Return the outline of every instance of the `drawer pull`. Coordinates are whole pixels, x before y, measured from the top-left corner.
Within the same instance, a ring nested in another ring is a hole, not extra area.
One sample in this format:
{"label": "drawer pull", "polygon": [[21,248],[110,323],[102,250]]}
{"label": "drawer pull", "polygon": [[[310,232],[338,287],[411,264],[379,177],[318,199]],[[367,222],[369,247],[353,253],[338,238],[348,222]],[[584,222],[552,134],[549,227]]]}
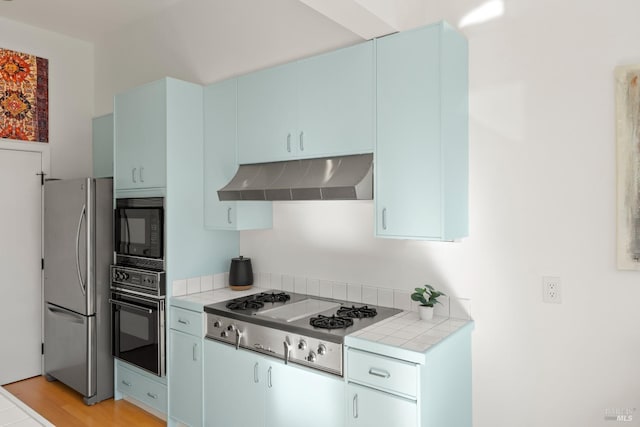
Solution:
{"label": "drawer pull", "polygon": [[129,387],[131,387],[132,384],[130,382],[123,380],[122,379],[121,383],[126,386]]}
{"label": "drawer pull", "polygon": [[272,380],[272,367],[270,366],[268,370],[267,380],[267,384],[268,388],[272,388],[273,387]]}
{"label": "drawer pull", "polygon": [[254,366],[254,383],[258,383],[259,381],[259,376],[258,372],[259,364],[256,362]]}
{"label": "drawer pull", "polygon": [[382,226],[383,230],[387,230],[387,209],[385,208],[383,208],[382,213]]}
{"label": "drawer pull", "polygon": [[136,178],[136,172],[137,168],[133,168],[132,171],[132,179],[133,183],[137,183]]}
{"label": "drawer pull", "polygon": [[189,325],[191,323],[187,320],[183,319],[179,318],[181,319],[178,319],[178,322],[185,325]]}
{"label": "drawer pull", "polygon": [[147,391],[147,396],[148,396],[153,399],[157,399],[158,397],[158,395],[154,393],[148,392]]}
{"label": "drawer pull", "polygon": [[193,361],[198,361],[198,345],[199,344],[195,343],[193,345],[192,356],[193,354]]}
{"label": "drawer pull", "polygon": [[353,414],[353,418],[358,418],[358,396],[356,393],[353,398],[353,409],[352,407]]}
{"label": "drawer pull", "polygon": [[286,146],[287,150],[287,152],[291,153],[291,134],[290,132],[287,136]]}
{"label": "drawer pull", "polygon": [[383,378],[390,378],[391,374],[388,372],[387,371],[374,368],[370,368],[368,372],[371,375]]}

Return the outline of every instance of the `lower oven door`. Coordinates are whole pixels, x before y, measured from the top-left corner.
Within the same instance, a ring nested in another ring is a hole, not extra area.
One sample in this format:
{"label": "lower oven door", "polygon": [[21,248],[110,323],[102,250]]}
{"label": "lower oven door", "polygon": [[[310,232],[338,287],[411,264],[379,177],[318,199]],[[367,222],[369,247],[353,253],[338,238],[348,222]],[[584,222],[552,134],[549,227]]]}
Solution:
{"label": "lower oven door", "polygon": [[114,357],[134,365],[159,376],[165,376],[165,300],[119,292],[112,292],[110,301],[112,314],[112,347]]}

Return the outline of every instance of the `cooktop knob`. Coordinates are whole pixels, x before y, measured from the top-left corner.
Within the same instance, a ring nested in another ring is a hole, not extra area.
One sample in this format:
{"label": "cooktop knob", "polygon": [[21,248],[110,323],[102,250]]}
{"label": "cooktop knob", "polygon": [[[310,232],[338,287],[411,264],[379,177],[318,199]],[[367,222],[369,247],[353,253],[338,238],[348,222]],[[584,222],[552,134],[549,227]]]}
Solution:
{"label": "cooktop knob", "polygon": [[316,354],[312,351],[310,351],[308,356],[307,359],[308,362],[312,363],[316,362]]}
{"label": "cooktop knob", "polygon": [[323,344],[319,344],[317,351],[318,354],[321,355],[325,355],[327,350],[325,345]]}
{"label": "cooktop knob", "polygon": [[233,331],[235,330],[235,326],[233,325],[229,325],[227,328],[228,331]]}
{"label": "cooktop knob", "polygon": [[220,335],[223,339],[224,338],[228,337],[228,335],[227,331],[222,331]]}
{"label": "cooktop knob", "polygon": [[215,321],[213,326],[216,328],[218,328],[222,327],[222,323],[219,321]]}
{"label": "cooktop knob", "polygon": [[298,347],[299,349],[303,350],[307,348],[307,344],[305,340],[303,339],[302,338],[299,342]]}

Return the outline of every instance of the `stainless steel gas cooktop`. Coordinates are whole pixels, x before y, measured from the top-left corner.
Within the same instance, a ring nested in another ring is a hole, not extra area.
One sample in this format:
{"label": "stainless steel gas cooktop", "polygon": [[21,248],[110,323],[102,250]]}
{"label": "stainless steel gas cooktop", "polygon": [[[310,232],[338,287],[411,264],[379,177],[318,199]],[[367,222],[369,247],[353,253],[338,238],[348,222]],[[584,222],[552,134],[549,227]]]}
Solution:
{"label": "stainless steel gas cooktop", "polygon": [[216,340],[254,351],[259,352],[283,359],[287,363],[292,362],[343,376],[343,344],[345,336],[400,312],[401,310],[364,304],[273,290],[265,292],[205,306],[204,310],[207,314],[207,338]]}

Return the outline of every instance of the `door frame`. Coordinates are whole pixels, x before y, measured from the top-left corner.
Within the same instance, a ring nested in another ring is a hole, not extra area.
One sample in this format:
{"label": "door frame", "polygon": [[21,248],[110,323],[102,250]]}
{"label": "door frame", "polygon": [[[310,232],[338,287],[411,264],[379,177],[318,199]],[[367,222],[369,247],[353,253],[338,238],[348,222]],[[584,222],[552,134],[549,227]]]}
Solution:
{"label": "door frame", "polygon": [[[49,143],[31,142],[23,142],[15,140],[5,139],[0,139],[0,150],[16,151],[39,152],[41,155],[41,172],[45,174],[44,178],[49,177],[50,171],[50,147]],[[40,244],[41,256],[42,258],[44,255],[44,195],[43,186],[41,186],[41,210],[40,214],[41,230]],[[41,268],[40,275],[40,297],[41,313],[44,313],[44,272]],[[41,316],[41,342],[44,342],[44,316]],[[41,374],[44,373],[44,355],[41,353]]]}

